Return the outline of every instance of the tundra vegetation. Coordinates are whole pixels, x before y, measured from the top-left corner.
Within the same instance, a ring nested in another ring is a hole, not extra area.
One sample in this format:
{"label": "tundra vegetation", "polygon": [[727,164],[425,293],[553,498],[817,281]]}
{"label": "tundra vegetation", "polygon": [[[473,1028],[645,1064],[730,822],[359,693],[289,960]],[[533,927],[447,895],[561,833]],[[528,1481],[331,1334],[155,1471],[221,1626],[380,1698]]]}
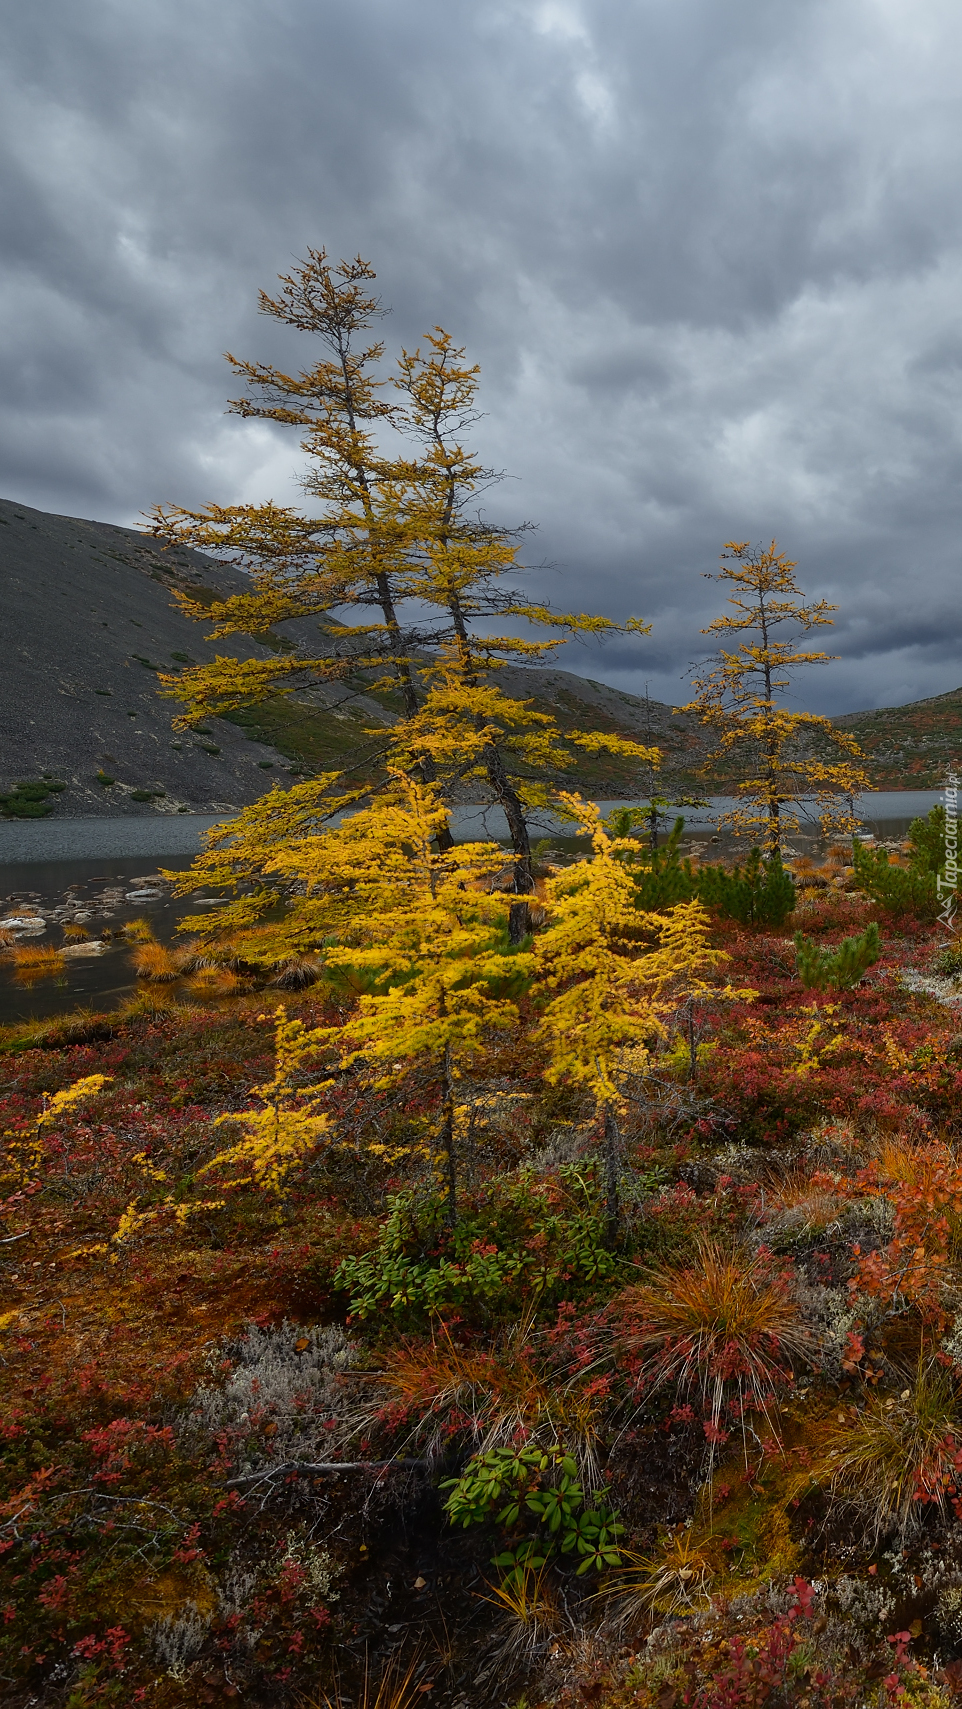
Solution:
{"label": "tundra vegetation", "polygon": [[[368,268],[331,269],[320,252],[287,281],[266,312],[321,333],[326,359],[300,379],[237,363],[262,402],[242,407],[304,428],[325,510],[311,524],[275,509],[165,514],[164,527],[248,555],[256,592],[202,620],[259,631],[296,609],[364,615],[307,665],[279,650],[255,669],[229,660],[177,676],[187,719],[294,685],[361,651],[401,710],[381,732],[379,775],[356,788],[347,770],[275,790],[215,832],[182,892],[219,889],[227,903],[174,949],[155,942],[146,922],[128,929],[141,993],[113,1016],[77,1014],[4,1033],[1,1672],[5,1703],[27,1706],[250,1704],[453,1708],[836,1709],[905,1703],[948,1709],[962,1686],[962,1045],[952,1004],[962,961],[936,921],[944,825],[937,811],[881,853],[845,835],[822,857],[798,856],[785,825],[813,784],[844,809],[856,754],[835,762],[751,698],[748,844],[736,861],[704,864],[682,851],[682,827],[654,846],[643,807],[606,818],[565,785],[565,737],[497,687],[525,621],[561,631],[598,626],[504,591],[518,542],[485,527],[468,503],[487,479],[458,445],[476,374],[437,328],[427,353],[404,354],[398,404],[376,389],[380,349],[354,344],[375,311]],[[509,846],[455,842],[447,810],[460,781],[474,777],[506,810]],[[581,842],[556,855],[531,845],[531,807],[550,801]],[[731,545],[754,601],[760,567],[786,592],[782,554]],[[386,456],[384,435],[414,425],[421,449],[407,460]],[[803,633],[819,610],[787,599]],[[658,756],[637,747],[640,777]]]}

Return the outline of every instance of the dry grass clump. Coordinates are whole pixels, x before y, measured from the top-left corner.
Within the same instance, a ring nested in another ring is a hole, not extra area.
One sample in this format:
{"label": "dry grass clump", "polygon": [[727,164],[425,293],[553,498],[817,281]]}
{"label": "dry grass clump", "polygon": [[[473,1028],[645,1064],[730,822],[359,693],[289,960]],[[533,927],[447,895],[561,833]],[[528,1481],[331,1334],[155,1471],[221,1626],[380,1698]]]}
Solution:
{"label": "dry grass clump", "polygon": [[862,1412],[841,1408],[809,1476],[833,1497],[854,1506],[876,1538],[895,1525],[903,1534],[927,1504],[944,1509],[962,1480],[962,1438],[956,1387],[947,1371],[933,1364],[918,1369],[913,1385],[896,1397],[875,1396]]}
{"label": "dry grass clump", "polygon": [[643,1614],[654,1612],[667,1617],[683,1616],[710,1605],[712,1580],[717,1576],[717,1566],[711,1554],[711,1537],[702,1535],[693,1528],[682,1527],[668,1535],[661,1554],[648,1556],[626,1553],[623,1564],[606,1579],[603,1595],[614,1597],[613,1610],[618,1624],[623,1625]]}
{"label": "dry grass clump", "polygon": [[180,1003],[172,991],[154,989],[148,985],[121,1005],[116,1012],[117,1018],[123,1021],[156,1018],[184,1012],[184,1005]]}
{"label": "dry grass clump", "polygon": [[290,990],[302,989],[317,983],[323,972],[323,965],[312,957],[294,956],[279,964],[277,971],[269,983],[273,986]]}
{"label": "dry grass clump", "polygon": [[360,1697],[342,1695],[340,1688],[336,1688],[334,1696],[326,1694],[311,1700],[307,1709],[411,1709],[424,1703],[424,1690],[418,1658],[413,1658],[402,1673],[399,1666],[391,1663],[377,1682],[372,1682],[367,1667]]}
{"label": "dry grass clump", "polygon": [[558,1632],[562,1622],[561,1609],[546,1565],[535,1566],[525,1563],[517,1568],[501,1585],[490,1586],[491,1594],[483,1599],[506,1614],[496,1659],[501,1663],[530,1664],[538,1650]]}
{"label": "dry grass clump", "polygon": [[60,951],[57,947],[33,945],[20,945],[12,950],[12,955],[17,983],[24,985],[31,985],[47,978],[58,976],[65,971],[66,964]]}
{"label": "dry grass clump", "polygon": [[766,1191],[767,1212],[764,1218],[766,1229],[787,1233],[821,1232],[836,1222],[845,1202],[843,1198],[815,1175],[803,1168],[796,1168],[776,1183],[770,1183]]}
{"label": "dry grass clump", "polygon": [[230,997],[246,989],[246,982],[229,968],[213,966],[200,967],[187,982],[187,987],[192,994],[202,999],[213,999]]}
{"label": "dry grass clump", "polygon": [[540,1370],[530,1323],[522,1321],[500,1345],[490,1350],[463,1348],[446,1339],[423,1346],[406,1346],[390,1358],[379,1379],[391,1401],[419,1419],[418,1433],[429,1440],[428,1452],[443,1453],[449,1441],[448,1423],[452,1412],[470,1427],[479,1453],[542,1433],[550,1442],[564,1441],[578,1461],[583,1480],[589,1487],[599,1482],[595,1451],[597,1436],[596,1404],[573,1385],[558,1380],[557,1373]]}
{"label": "dry grass clump", "polygon": [[153,930],[148,920],[142,917],[126,922],[123,928],[124,936],[134,942],[148,944],[156,942]]}
{"label": "dry grass clump", "polygon": [[8,928],[0,928],[0,949],[9,948],[15,946],[18,941],[17,934],[12,930]]}
{"label": "dry grass clump", "polygon": [[69,923],[64,925],[63,930],[64,939],[70,942],[78,942],[87,940],[90,935],[86,927],[82,925],[74,923]]}
{"label": "dry grass clump", "polygon": [[620,1336],[627,1348],[643,1356],[642,1375],[654,1387],[672,1384],[682,1391],[699,1390],[716,1426],[728,1385],[733,1385],[742,1403],[764,1412],[773,1386],[787,1377],[790,1357],[808,1355],[812,1339],[796,1304],[780,1279],[772,1275],[767,1261],[745,1250],[728,1248],[708,1237],[698,1240],[692,1260],[685,1265],[654,1270],[646,1282],[623,1293],[615,1304],[624,1324]]}
{"label": "dry grass clump", "polygon": [[167,947],[155,941],[141,941],[134,953],[134,965],[138,978],[158,982],[169,982],[178,978],[182,971],[183,957],[177,952],[172,953]]}

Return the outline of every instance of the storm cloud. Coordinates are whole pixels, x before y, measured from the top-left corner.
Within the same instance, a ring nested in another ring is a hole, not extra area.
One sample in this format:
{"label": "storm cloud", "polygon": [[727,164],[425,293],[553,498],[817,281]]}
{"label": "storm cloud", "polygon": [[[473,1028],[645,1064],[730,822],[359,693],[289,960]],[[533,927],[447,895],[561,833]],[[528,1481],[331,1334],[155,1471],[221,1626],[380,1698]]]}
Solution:
{"label": "storm cloud", "polygon": [[256,293],[310,246],[370,260],[392,315],[384,326],[389,352],[442,323],[484,369],[478,450],[509,476],[488,499],[492,515],[538,523],[532,549],[554,602],[652,620],[650,639],[569,654],[570,668],[672,701],[723,596],[706,580],[726,538],[777,540],[799,563],[801,586],[840,605],[831,647],[843,657],[800,690],[804,705],[837,712],[935,694],[962,683],[960,587],[962,11],[951,0],[392,0],[46,0],[42,7],[6,6],[3,73],[1,493],[45,509],[126,523],[155,501],[301,500],[295,438],[223,415],[232,384],[222,352],[307,366],[311,345],[256,314]]}

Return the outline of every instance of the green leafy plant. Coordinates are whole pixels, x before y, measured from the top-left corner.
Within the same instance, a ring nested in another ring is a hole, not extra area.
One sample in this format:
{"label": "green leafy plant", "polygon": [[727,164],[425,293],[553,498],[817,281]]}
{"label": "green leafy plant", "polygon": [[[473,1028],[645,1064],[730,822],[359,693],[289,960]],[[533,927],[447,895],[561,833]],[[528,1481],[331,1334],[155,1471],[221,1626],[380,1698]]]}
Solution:
{"label": "green leafy plant", "polygon": [[944,805],[935,805],[926,817],[919,817],[912,821],[908,833],[911,865],[917,870],[938,874],[945,865],[945,844],[946,826]]}
{"label": "green leafy plant", "polygon": [[562,1283],[567,1296],[587,1290],[616,1273],[620,1259],[606,1245],[607,1229],[597,1183],[598,1166],[595,1162],[561,1167],[562,1195],[539,1184],[529,1170],[493,1183],[489,1202],[474,1212],[464,1210],[454,1230],[444,1230],[445,1203],[440,1195],[418,1205],[412,1192],[391,1198],[390,1211],[372,1252],[343,1260],[336,1275],[337,1286],[351,1290],[351,1315],[363,1319],[386,1309],[400,1316],[432,1315],[454,1307],[488,1316],[517,1311],[522,1305],[546,1303],[558,1297]]}
{"label": "green leafy plant", "polygon": [[680,860],[679,846],[685,820],[679,817],[666,844],[659,850],[646,852],[646,867],[637,886],[636,903],[639,909],[659,911],[696,898],[722,916],[747,926],[780,927],[796,906],[796,890],[790,875],[785,869],[777,852],[764,861],[758,848],[753,849],[744,863],[730,869],[720,866],[695,867],[690,859]]}
{"label": "green leafy plant", "polygon": [[934,969],[938,974],[951,979],[958,979],[962,974],[962,944],[957,940],[943,946],[935,958]]}
{"label": "green leafy plant", "polygon": [[[678,817],[666,844],[660,849],[647,851],[647,867],[640,879],[635,899],[640,910],[659,911],[693,899],[699,895],[698,880],[690,860],[681,861],[679,857],[679,845],[685,822],[683,817]],[[613,832],[620,836],[630,835],[632,830],[622,831],[617,824],[613,824]]]}
{"label": "green leafy plant", "polygon": [[824,949],[798,931],[794,938],[799,979],[806,989],[835,990],[849,989],[858,983],[867,969],[878,961],[881,953],[881,940],[878,925],[873,920],[862,934],[845,939],[833,949]]}
{"label": "green leafy plant", "polygon": [[114,785],[116,780],[104,771],[100,770],[97,774],[97,780],[100,785],[106,788]]}
{"label": "green leafy plant", "polygon": [[537,1534],[496,1554],[492,1563],[506,1570],[506,1582],[517,1582],[527,1569],[543,1566],[554,1554],[576,1554],[579,1558],[578,1575],[620,1565],[621,1554],[616,1540],[625,1528],[603,1500],[608,1490],[600,1489],[589,1507],[574,1458],[559,1443],[544,1447],[532,1442],[523,1446],[500,1447],[473,1457],[460,1478],[445,1480],[440,1487],[451,1490],[444,1507],[451,1523],[465,1527],[490,1520],[510,1532],[531,1514],[540,1527]]}
{"label": "green leafy plant", "polygon": [[940,907],[937,878],[945,859],[945,808],[935,806],[926,818],[913,820],[909,833],[910,852],[908,867],[892,865],[887,850],[870,848],[856,839],[853,843],[854,882],[857,890],[894,917],[909,915],[925,920],[935,919]]}

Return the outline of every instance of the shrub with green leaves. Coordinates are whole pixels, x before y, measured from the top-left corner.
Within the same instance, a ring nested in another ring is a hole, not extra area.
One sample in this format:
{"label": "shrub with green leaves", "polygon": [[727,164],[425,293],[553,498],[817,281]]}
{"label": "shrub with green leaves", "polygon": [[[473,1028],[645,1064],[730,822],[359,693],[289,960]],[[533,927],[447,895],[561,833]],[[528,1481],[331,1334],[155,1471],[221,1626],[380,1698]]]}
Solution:
{"label": "shrub with green leaves", "polygon": [[496,1554],[492,1563],[505,1570],[508,1583],[528,1568],[542,1566],[556,1554],[579,1556],[578,1575],[619,1565],[622,1558],[616,1541],[625,1528],[603,1500],[608,1489],[597,1490],[589,1506],[574,1458],[559,1443],[546,1447],[533,1443],[522,1446],[499,1447],[473,1457],[460,1478],[444,1480],[440,1488],[451,1490],[444,1507],[451,1523],[464,1528],[490,1520],[509,1532],[525,1522],[538,1524],[535,1534]]}
{"label": "shrub with green leaves", "polygon": [[891,865],[887,850],[870,848],[856,840],[853,845],[854,881],[857,890],[893,917],[913,916],[923,920],[933,920],[939,912],[939,904],[936,874],[925,865],[910,863],[908,868]]}
{"label": "shrub with green leaves", "polygon": [[909,830],[909,863],[907,867],[892,865],[887,850],[870,848],[857,840],[853,843],[855,887],[864,895],[894,917],[911,915],[923,920],[935,920],[941,906],[937,879],[945,864],[945,808],[936,805],[925,818],[914,819]]}
{"label": "shrub with green leaves", "polygon": [[679,845],[684,825],[683,817],[677,819],[667,843],[660,850],[647,852],[635,897],[637,907],[647,911],[660,911],[697,898],[721,916],[747,926],[778,928],[795,908],[796,894],[792,878],[785,870],[777,853],[765,862],[758,847],[752,850],[743,867],[694,866],[690,859],[680,860]]}
{"label": "shrub with green leaves", "polygon": [[[386,1310],[399,1317],[421,1318],[451,1309],[484,1318],[515,1314],[523,1309],[583,1296],[618,1271],[623,1260],[609,1249],[606,1218],[596,1162],[561,1166],[555,1182],[539,1181],[529,1169],[493,1180],[481,1205],[462,1213],[452,1231],[445,1226],[446,1200],[439,1195],[420,1200],[411,1192],[390,1199],[390,1210],[373,1251],[343,1260],[334,1279],[339,1287],[350,1290],[351,1315],[363,1319]],[[655,1185],[654,1175],[644,1185]]]}
{"label": "shrub with green leaves", "polygon": [[944,805],[935,805],[926,817],[915,818],[909,827],[908,838],[911,850],[910,859],[912,866],[917,870],[938,874],[945,866],[945,844],[946,826]]}
{"label": "shrub with green leaves", "polygon": [[962,977],[962,943],[957,938],[942,947],[936,956],[934,964],[934,971],[944,977],[957,980]]}
{"label": "shrub with green leaves", "polygon": [[805,988],[826,991],[848,989],[858,983],[867,969],[878,961],[881,951],[881,940],[878,925],[873,920],[862,934],[845,939],[833,949],[823,948],[797,931],[794,939],[799,980]]}

